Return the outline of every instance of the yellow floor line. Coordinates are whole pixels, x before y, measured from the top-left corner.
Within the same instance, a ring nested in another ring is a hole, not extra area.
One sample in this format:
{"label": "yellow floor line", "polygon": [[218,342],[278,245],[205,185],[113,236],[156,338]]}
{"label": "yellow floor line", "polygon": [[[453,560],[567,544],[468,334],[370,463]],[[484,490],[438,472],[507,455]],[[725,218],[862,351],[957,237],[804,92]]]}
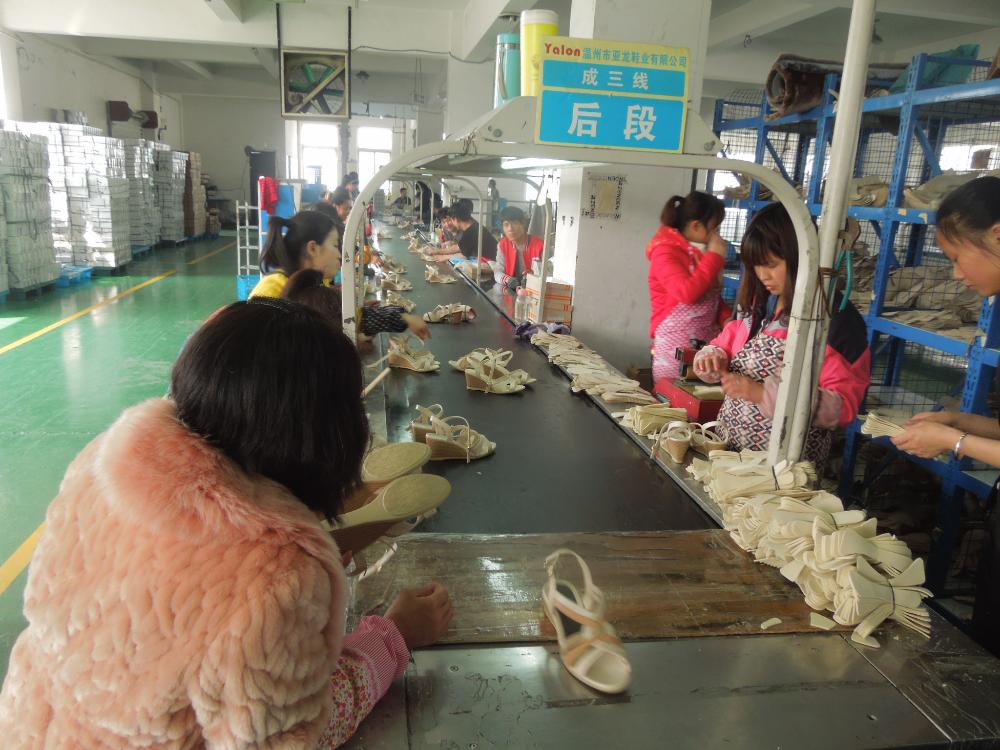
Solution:
{"label": "yellow floor line", "polygon": [[34,332],[0,348],[0,355],[4,354],[44,335],[107,305],[111,304],[144,288],[175,274],[177,270],[170,270],[122,292],[99,303],[88,307]]}
{"label": "yellow floor line", "polygon": [[32,534],[0,567],[0,594],[3,594],[6,590],[27,567],[32,557],[39,539],[45,528],[46,524],[43,522]]}
{"label": "yellow floor line", "polygon": [[234,241],[226,245],[213,251],[187,262],[188,265],[194,265],[203,261],[235,246],[236,242]]}

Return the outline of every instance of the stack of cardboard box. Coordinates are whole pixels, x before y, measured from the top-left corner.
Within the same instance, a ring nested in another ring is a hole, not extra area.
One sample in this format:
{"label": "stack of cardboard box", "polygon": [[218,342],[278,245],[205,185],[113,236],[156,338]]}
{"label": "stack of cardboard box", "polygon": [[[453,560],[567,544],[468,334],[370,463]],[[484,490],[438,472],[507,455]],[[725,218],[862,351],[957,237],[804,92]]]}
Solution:
{"label": "stack of cardboard box", "polygon": [[528,298],[528,318],[532,323],[545,322],[558,322],[571,323],[573,307],[572,303],[573,291],[573,285],[551,280],[546,283],[545,290],[544,311],[539,312],[539,304],[541,300],[542,277],[529,273],[526,278],[526,291]]}
{"label": "stack of cardboard box", "polygon": [[207,201],[205,188],[202,182],[202,165],[200,153],[190,152],[186,172],[184,198],[184,212],[185,232],[188,237],[197,237],[205,234],[207,217],[206,206]]}

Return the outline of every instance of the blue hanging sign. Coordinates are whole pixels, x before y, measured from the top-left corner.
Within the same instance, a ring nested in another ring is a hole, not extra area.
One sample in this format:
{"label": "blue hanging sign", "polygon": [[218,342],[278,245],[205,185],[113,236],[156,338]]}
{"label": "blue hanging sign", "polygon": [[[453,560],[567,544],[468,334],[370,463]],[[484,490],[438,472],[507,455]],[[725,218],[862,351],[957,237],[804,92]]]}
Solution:
{"label": "blue hanging sign", "polygon": [[670,152],[682,152],[686,116],[688,78],[690,54],[688,49],[633,43],[559,37],[545,39],[542,66],[542,85],[536,127],[536,142],[547,144]]}

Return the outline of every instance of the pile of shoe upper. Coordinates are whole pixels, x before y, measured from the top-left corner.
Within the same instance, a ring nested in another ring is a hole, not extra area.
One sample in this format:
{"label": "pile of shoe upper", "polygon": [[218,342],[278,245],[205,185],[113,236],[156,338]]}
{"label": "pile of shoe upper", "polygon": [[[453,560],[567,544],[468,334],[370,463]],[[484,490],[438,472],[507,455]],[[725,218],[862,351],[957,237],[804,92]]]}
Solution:
{"label": "pile of shoe upper", "polygon": [[[922,601],[932,594],[922,586],[925,577],[922,559],[913,559],[908,545],[891,534],[877,534],[875,518],[867,518],[864,510],[845,510],[842,501],[830,493],[810,489],[815,483],[815,470],[810,462],[769,466],[765,452],[713,451],[708,461],[695,459],[687,470],[700,482],[722,510],[724,525],[740,548],[752,552],[757,561],[779,569],[782,575],[799,586],[808,605],[816,610],[831,610],[835,624],[854,627],[851,640],[866,646],[878,648],[873,631],[889,618],[929,638],[930,617]],[[827,627],[820,624],[825,618],[814,615],[817,627]]]}

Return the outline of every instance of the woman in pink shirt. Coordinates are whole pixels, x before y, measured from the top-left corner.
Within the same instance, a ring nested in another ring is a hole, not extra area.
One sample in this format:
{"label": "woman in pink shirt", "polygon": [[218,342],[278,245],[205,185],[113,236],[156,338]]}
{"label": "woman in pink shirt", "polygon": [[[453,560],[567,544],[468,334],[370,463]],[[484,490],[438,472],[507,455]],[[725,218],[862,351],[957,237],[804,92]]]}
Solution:
{"label": "woman in pink shirt", "polygon": [[646,251],[649,262],[649,285],[652,307],[650,334],[653,339],[653,381],[672,380],[679,376],[680,364],[675,355],[677,349],[686,346],[691,339],[712,340],[719,331],[732,312],[722,299],[721,275],[728,247],[717,232],[726,212],[722,201],[707,193],[695,191],[685,197],[673,196],[666,203],[661,214],[661,227],[651,240]]}
{"label": "woman in pink shirt", "polygon": [[319,519],[338,515],[345,497],[360,483],[360,466],[368,441],[368,426],[361,400],[361,364],[353,344],[319,313],[295,303],[266,297],[224,307],[190,338],[173,369],[170,399],[152,399],[127,410],[74,459],[47,514],[47,525],[31,565],[24,603],[28,626],[15,643],[0,699],[0,734],[5,748],[280,748],[311,750],[341,745],[406,667],[411,648],[430,644],[445,633],[452,613],[447,591],[437,584],[402,593],[384,617],[365,617],[353,633],[343,634],[347,589],[340,553]]}

